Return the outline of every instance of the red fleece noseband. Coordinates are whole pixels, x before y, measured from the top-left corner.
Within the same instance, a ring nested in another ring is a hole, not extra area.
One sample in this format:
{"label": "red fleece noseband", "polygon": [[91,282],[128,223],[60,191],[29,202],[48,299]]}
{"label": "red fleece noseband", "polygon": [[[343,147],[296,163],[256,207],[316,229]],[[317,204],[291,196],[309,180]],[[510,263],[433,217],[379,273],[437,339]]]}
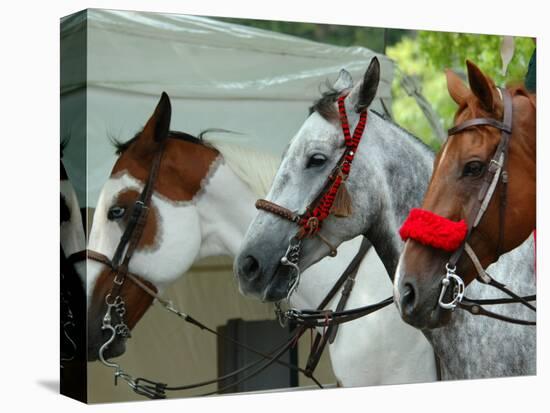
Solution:
{"label": "red fleece noseband", "polygon": [[405,221],[399,231],[402,240],[413,239],[425,245],[451,252],[455,251],[461,244],[465,238],[468,230],[467,223],[463,220],[456,222],[440,216],[429,211],[416,208],[413,208]]}

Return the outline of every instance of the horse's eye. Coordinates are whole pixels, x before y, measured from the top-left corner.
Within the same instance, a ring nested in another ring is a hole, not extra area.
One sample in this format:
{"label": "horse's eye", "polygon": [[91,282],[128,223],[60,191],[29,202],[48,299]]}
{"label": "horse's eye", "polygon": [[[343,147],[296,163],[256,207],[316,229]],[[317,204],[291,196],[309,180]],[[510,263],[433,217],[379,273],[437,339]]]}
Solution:
{"label": "horse's eye", "polygon": [[313,154],[309,159],[307,163],[306,168],[310,168],[322,166],[327,160],[327,159],[324,155],[320,154]]}
{"label": "horse's eye", "polygon": [[108,212],[108,219],[112,221],[117,220],[123,217],[126,211],[127,210],[123,207],[115,205],[110,208]]}
{"label": "horse's eye", "polygon": [[462,176],[467,177],[478,177],[482,175],[484,173],[485,169],[485,165],[483,162],[479,161],[472,161],[465,164],[462,174]]}

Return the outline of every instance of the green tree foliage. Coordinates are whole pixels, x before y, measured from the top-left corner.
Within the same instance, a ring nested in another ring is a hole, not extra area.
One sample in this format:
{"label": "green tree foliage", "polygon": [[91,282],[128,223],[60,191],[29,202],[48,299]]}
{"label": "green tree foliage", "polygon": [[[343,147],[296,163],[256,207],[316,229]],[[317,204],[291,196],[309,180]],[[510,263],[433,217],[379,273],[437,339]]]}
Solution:
{"label": "green tree foliage", "polygon": [[406,94],[400,84],[403,74],[415,77],[421,86],[421,91],[436,111],[445,129],[450,128],[457,106],[448,95],[444,72],[444,68],[452,68],[466,80],[465,67],[465,59],[470,59],[477,65],[499,85],[521,82],[526,73],[529,60],[534,48],[534,42],[529,38],[515,37],[515,53],[508,67],[507,75],[503,75],[500,53],[501,36],[467,34],[425,31],[419,31],[416,37],[405,37],[398,43],[387,49],[387,55],[397,63],[396,74],[392,88],[393,100],[393,114],[396,122],[413,133],[435,149],[439,147],[440,143],[414,100]]}
{"label": "green tree foliage", "polygon": [[386,46],[395,44],[405,35],[411,32],[409,30],[393,29],[386,30],[382,28],[363,27],[339,25],[276,21],[247,19],[227,18],[220,18],[222,21],[288,34],[320,42],[341,46],[354,46],[358,45],[366,47],[377,52],[383,53]]}
{"label": "green tree foliage", "polygon": [[411,76],[419,87],[420,91],[434,109],[445,130],[450,127],[457,107],[448,95],[444,73],[444,68],[452,68],[465,79],[465,60],[470,59],[495,81],[497,85],[523,81],[534,46],[533,41],[529,38],[515,37],[515,53],[508,67],[507,75],[503,74],[500,54],[501,36],[428,31],[417,31],[322,24],[227,18],[221,18],[222,21],[288,34],[320,42],[341,46],[362,46],[380,53],[384,52],[397,63],[396,71],[392,88],[393,101],[392,112],[396,122],[413,133],[435,149],[439,147],[441,143],[414,99],[407,94],[401,84],[404,75]]}
{"label": "green tree foliage", "polygon": [[493,78],[497,84],[503,84],[511,82],[519,82],[523,81],[531,55],[535,47],[532,39],[523,37],[514,37],[515,53],[507,69],[506,76],[501,72],[502,64],[500,52],[502,36],[426,31],[419,31],[417,38],[420,53],[428,58],[430,65],[436,69],[441,70],[447,67],[460,71],[464,70],[466,58],[472,60],[480,69]]}

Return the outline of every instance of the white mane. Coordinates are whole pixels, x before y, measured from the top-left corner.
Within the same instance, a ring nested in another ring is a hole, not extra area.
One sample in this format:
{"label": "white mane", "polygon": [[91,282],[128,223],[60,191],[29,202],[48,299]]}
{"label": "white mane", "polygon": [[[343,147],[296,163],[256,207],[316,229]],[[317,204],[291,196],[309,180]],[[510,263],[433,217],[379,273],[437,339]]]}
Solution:
{"label": "white mane", "polygon": [[268,153],[249,148],[236,143],[232,143],[208,140],[208,143],[218,150],[228,165],[238,177],[244,181],[259,198],[265,197],[269,190],[280,163],[280,158]]}

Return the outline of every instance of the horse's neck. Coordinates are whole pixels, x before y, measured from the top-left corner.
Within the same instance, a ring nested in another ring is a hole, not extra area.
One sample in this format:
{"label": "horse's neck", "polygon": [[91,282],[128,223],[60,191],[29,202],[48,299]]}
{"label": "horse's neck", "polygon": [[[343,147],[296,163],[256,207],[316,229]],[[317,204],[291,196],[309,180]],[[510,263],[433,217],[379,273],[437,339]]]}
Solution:
{"label": "horse's neck", "polygon": [[365,199],[363,205],[369,205],[369,210],[364,218],[366,227],[363,232],[372,243],[391,278],[394,274],[403,244],[397,232],[411,208],[420,206],[432,171],[433,153],[419,141],[403,130],[371,112],[365,139],[357,153],[360,159],[358,163],[358,179],[362,179],[362,189]]}
{"label": "horse's neck", "polygon": [[[536,362],[536,328],[509,324],[487,317],[474,316],[464,311],[456,311],[448,325],[437,329],[424,331],[425,335],[432,344],[441,361],[445,379],[457,379],[534,374]],[[501,256],[498,261],[487,268],[487,272],[494,278],[519,295],[527,295],[536,293],[535,271],[534,240],[532,235],[517,248]],[[487,307],[491,311],[517,319],[533,320],[535,314],[524,306],[518,304]],[[478,299],[502,298],[507,296],[497,289],[475,281],[466,288],[467,296]]]}
{"label": "horse's neck", "polygon": [[199,257],[202,258],[210,256],[223,255],[235,256],[239,249],[247,229],[256,212],[254,205],[256,197],[250,187],[242,181],[220,157],[216,160],[220,164],[213,170],[196,202],[197,209],[200,216],[202,240]]}

